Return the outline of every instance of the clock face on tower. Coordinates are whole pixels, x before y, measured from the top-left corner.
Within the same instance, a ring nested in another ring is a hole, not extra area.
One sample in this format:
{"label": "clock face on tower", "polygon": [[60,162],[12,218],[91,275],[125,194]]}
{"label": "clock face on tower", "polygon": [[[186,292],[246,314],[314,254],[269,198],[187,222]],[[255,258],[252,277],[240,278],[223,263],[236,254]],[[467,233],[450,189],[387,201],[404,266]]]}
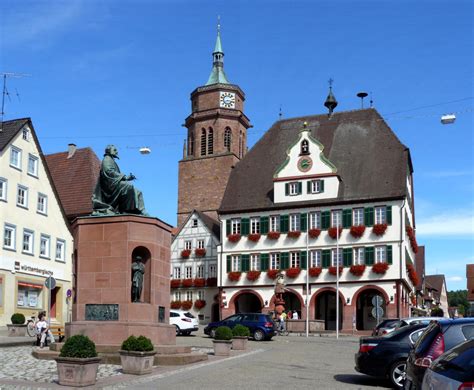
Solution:
{"label": "clock face on tower", "polygon": [[227,92],[220,92],[220,107],[227,108],[235,108],[235,93]]}

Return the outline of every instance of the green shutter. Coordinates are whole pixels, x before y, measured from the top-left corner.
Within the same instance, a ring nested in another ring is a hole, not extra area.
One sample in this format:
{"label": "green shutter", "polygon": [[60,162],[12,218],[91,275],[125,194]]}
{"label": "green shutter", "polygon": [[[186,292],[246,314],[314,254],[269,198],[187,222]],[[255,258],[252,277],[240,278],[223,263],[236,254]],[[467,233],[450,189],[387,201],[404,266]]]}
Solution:
{"label": "green shutter", "polygon": [[386,209],[386,214],[387,224],[390,225],[392,224],[392,206],[387,206]]}
{"label": "green shutter", "polygon": [[286,183],[285,186],[285,195],[288,196],[289,194],[289,183]]}
{"label": "green shutter", "polygon": [[246,254],[243,254],[241,257],[241,270],[242,272],[246,272],[250,270],[250,255]]}
{"label": "green shutter", "polygon": [[250,230],[250,222],[249,218],[242,218],[241,221],[241,234],[244,235],[248,235]]}
{"label": "green shutter", "polygon": [[227,220],[226,221],[226,235],[230,235],[231,233],[231,220],[229,219]]}
{"label": "green shutter", "polygon": [[302,182],[298,182],[298,194],[302,194]]}
{"label": "green shutter", "polygon": [[343,251],[343,264],[345,267],[349,267],[351,266],[353,261],[352,256],[352,248],[344,248]]}
{"label": "green shutter", "polygon": [[392,253],[392,247],[391,245],[387,245],[386,247],[387,255],[387,262],[388,264],[392,264],[393,261],[392,256],[393,258]]}
{"label": "green shutter", "polygon": [[306,232],[307,230],[307,213],[301,213],[300,218],[300,227],[302,232]]}
{"label": "green shutter", "polygon": [[321,193],[324,192],[324,180],[320,180],[320,191]]}
{"label": "green shutter", "polygon": [[374,247],[366,247],[365,250],[365,261],[366,265],[373,265],[374,263]]}
{"label": "green shutter", "polygon": [[287,252],[282,252],[280,255],[280,268],[284,270],[289,268],[289,253]]}
{"label": "green shutter", "polygon": [[374,209],[373,207],[369,207],[364,209],[364,218],[365,226],[369,227],[374,225]]}
{"label": "green shutter", "polygon": [[281,215],[280,218],[280,232],[283,233],[287,233],[289,229],[289,216],[287,215]]}
{"label": "green shutter", "polygon": [[269,268],[269,254],[267,253],[264,253],[260,254],[260,257],[261,271],[267,271]]}
{"label": "green shutter", "polygon": [[267,234],[269,230],[269,218],[268,216],[264,216],[260,218],[260,230],[262,234]]}
{"label": "green shutter", "polygon": [[343,227],[346,228],[350,228],[352,225],[352,209],[344,209],[343,212]]}
{"label": "green shutter", "polygon": [[330,266],[331,260],[331,253],[329,249],[324,249],[326,250],[322,250],[322,266],[323,268],[327,268]]}
{"label": "green shutter", "polygon": [[311,181],[307,181],[307,194],[311,194]]}
{"label": "green shutter", "polygon": [[231,272],[231,255],[227,255],[227,272]]}
{"label": "green shutter", "polygon": [[321,214],[321,226],[323,230],[327,230],[330,226],[330,211],[322,211]]}
{"label": "green shutter", "polygon": [[301,269],[307,269],[307,252],[305,251],[301,251],[300,254],[300,259]]}

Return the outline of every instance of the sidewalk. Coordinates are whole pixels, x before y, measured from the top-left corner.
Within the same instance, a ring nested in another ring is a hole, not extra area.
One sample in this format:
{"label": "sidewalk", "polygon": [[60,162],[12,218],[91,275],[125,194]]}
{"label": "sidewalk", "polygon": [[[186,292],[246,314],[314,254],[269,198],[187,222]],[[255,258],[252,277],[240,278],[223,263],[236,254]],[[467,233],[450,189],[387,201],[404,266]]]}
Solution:
{"label": "sidewalk", "polygon": [[2,327],[0,327],[0,348],[18,346],[24,346],[26,345],[33,346],[36,341],[36,339],[27,335],[24,337],[9,337],[8,334],[8,330],[6,326]]}

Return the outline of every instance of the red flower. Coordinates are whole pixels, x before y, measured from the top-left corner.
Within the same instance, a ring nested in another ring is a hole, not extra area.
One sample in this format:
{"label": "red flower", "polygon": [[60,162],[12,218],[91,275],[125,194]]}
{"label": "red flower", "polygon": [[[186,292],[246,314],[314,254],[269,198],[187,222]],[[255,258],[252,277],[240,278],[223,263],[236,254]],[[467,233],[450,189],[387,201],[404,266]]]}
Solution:
{"label": "red flower", "polygon": [[301,235],[301,231],[289,231],[287,234],[288,237],[293,238],[297,238]]}
{"label": "red flower", "polygon": [[321,273],[322,272],[322,268],[320,267],[312,267],[310,268],[309,269],[309,275],[312,277],[318,277]]}
{"label": "red flower", "polygon": [[194,279],[194,286],[197,287],[204,287],[206,283],[206,280],[203,278],[196,278],[198,279]]}
{"label": "red flower", "polygon": [[213,287],[217,286],[217,278],[215,277],[209,277],[211,278],[207,278],[206,283],[207,286],[209,287]]}
{"label": "red flower", "polygon": [[[333,266],[330,266],[328,270],[331,275],[337,276],[337,267]],[[341,266],[339,266],[339,276],[341,275],[343,271],[343,267]]]}
{"label": "red flower", "polygon": [[172,288],[179,288],[181,286],[181,282],[183,282],[179,279],[172,279],[170,282],[171,289]]}
{"label": "red flower", "polygon": [[259,241],[259,240],[261,236],[261,234],[257,233],[255,234],[249,234],[248,236],[248,240],[255,242]]}
{"label": "red flower", "polygon": [[[343,228],[342,227],[336,228],[338,227],[332,227],[328,229],[328,233],[329,235],[332,239],[336,239],[337,238],[337,234],[338,234],[340,239]],[[336,232],[339,230],[339,233]]]}
{"label": "red flower", "polygon": [[290,268],[286,270],[286,276],[290,278],[295,278],[300,274],[301,270],[299,267],[293,267],[295,268]]}
{"label": "red flower", "polygon": [[206,252],[206,249],[204,248],[196,248],[195,250],[195,254],[197,257],[201,257],[205,256]]}
{"label": "red flower", "polygon": [[267,233],[267,238],[273,240],[275,240],[279,238],[280,236],[280,232],[271,231]]}
{"label": "red flower", "polygon": [[194,302],[194,307],[198,310],[202,309],[203,308],[206,306],[206,301],[204,300],[199,299]]}
{"label": "red flower", "polygon": [[389,267],[388,263],[377,263],[372,266],[372,272],[376,273],[377,274],[385,274]]}
{"label": "red flower", "polygon": [[191,254],[191,250],[187,249],[185,249],[181,251],[181,257],[183,258],[187,258],[185,259],[189,258],[190,254]]}
{"label": "red flower", "polygon": [[231,242],[235,243],[239,241],[241,239],[241,235],[239,234],[229,234],[227,237],[227,239]]}
{"label": "red flower", "polygon": [[407,234],[409,238],[412,249],[415,254],[418,252],[418,246],[413,228],[412,228],[409,226],[407,226],[406,229]]}
{"label": "red flower", "polygon": [[417,273],[413,265],[408,263],[407,268],[408,275],[414,286],[417,286],[419,283],[419,278]]}
{"label": "red flower", "polygon": [[247,274],[247,280],[252,281],[253,281],[257,280],[260,276],[261,272],[259,271],[248,271]]}
{"label": "red flower", "polygon": [[192,287],[194,284],[194,280],[192,279],[184,279],[182,282],[182,286],[185,287]]}
{"label": "red flower", "polygon": [[228,279],[232,281],[236,281],[240,280],[241,274],[241,272],[229,272],[228,275]]}
{"label": "red flower", "polygon": [[384,235],[387,228],[387,224],[374,224],[373,229],[372,227],[372,232],[377,235],[380,236]]}
{"label": "red flower", "polygon": [[276,278],[278,274],[279,272],[280,274],[280,270],[272,269],[273,270],[268,270],[267,272],[267,276],[271,279],[276,279]]}
{"label": "red flower", "polygon": [[366,227],[363,225],[360,225],[356,226],[351,226],[350,230],[350,234],[355,238],[359,238],[362,237],[365,231]]}
{"label": "red flower", "polygon": [[310,237],[315,239],[315,238],[319,237],[319,236],[321,232],[321,230],[320,229],[314,228],[315,229],[310,229],[309,228],[308,233]]}
{"label": "red flower", "polygon": [[364,265],[352,265],[350,268],[350,272],[355,276],[362,276],[366,268],[366,266]]}
{"label": "red flower", "polygon": [[192,305],[193,305],[192,301],[188,300],[181,302],[181,306],[183,310],[187,310],[191,309]]}
{"label": "red flower", "polygon": [[181,301],[171,301],[170,306],[171,309],[180,309],[181,305]]}

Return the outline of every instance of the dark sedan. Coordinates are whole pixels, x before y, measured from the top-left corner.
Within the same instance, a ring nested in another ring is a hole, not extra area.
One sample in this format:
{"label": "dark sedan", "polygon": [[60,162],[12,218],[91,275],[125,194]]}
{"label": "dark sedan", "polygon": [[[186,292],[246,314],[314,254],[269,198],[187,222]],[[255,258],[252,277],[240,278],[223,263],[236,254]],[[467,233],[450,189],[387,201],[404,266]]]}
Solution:
{"label": "dark sedan", "polygon": [[239,324],[248,327],[251,335],[256,341],[269,340],[274,336],[274,323],[269,315],[261,313],[238,313],[230,316],[220,321],[209,323],[204,329],[204,333],[213,338],[215,337],[215,330],[220,326],[226,326],[232,328]]}
{"label": "dark sedan", "polygon": [[417,324],[401,328],[389,334],[383,336],[361,337],[359,351],[355,356],[355,369],[359,372],[372,376],[379,377],[388,377],[395,388],[403,388],[405,378],[406,362],[410,349],[426,328],[427,324]]}

